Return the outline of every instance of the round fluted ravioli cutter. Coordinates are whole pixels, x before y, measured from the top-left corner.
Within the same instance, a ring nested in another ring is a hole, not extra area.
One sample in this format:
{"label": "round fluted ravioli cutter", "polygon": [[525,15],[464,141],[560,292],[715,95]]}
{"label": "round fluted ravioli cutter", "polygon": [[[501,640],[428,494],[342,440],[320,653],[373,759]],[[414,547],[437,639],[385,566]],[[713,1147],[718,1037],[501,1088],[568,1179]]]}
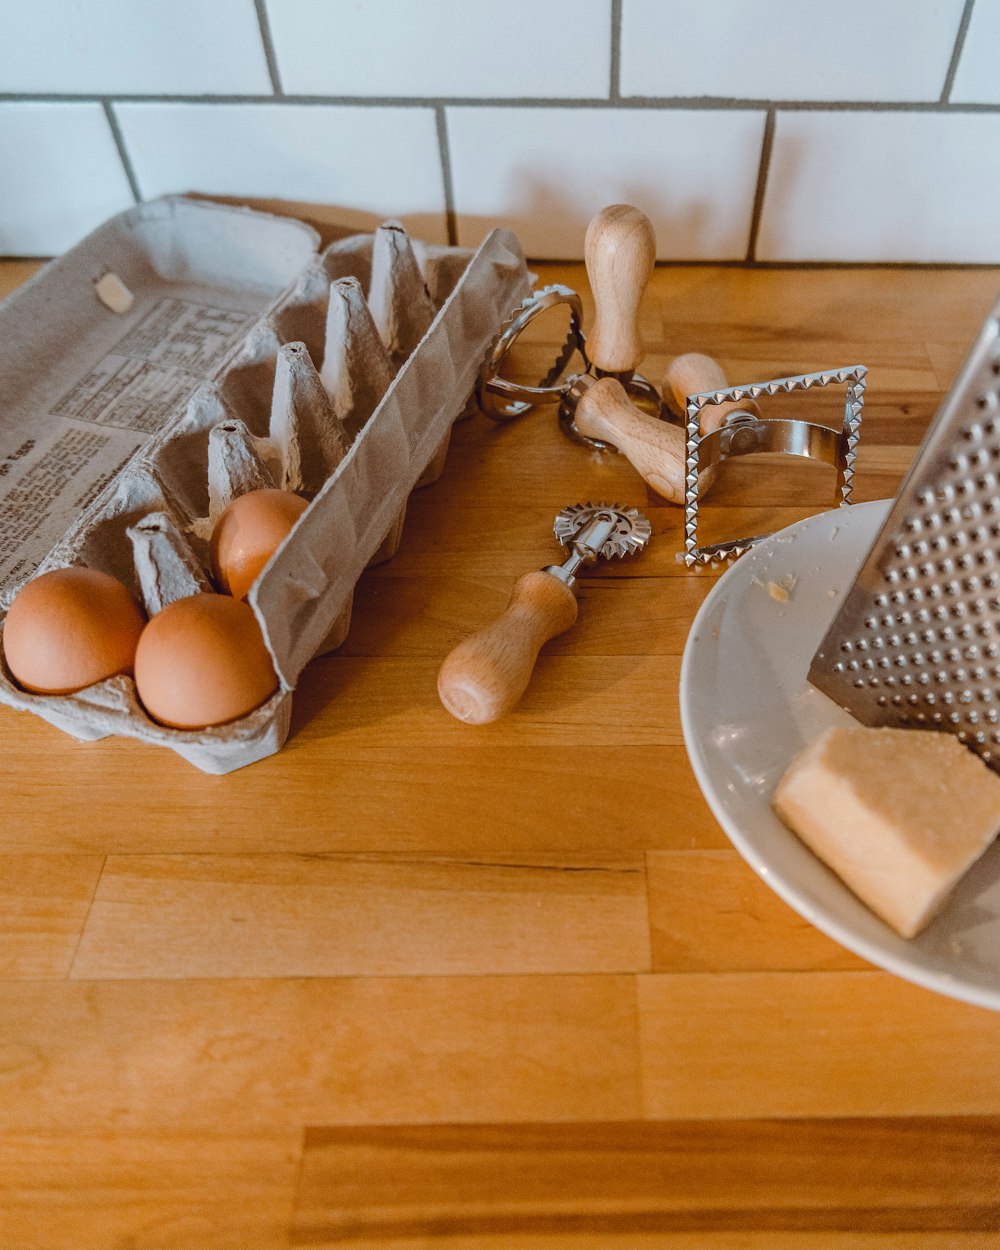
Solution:
{"label": "round fluted ravioli cutter", "polygon": [[[636,371],[645,352],[637,321],[640,302],[655,260],[656,244],[651,222],[638,208],[616,204],[603,209],[589,224],[585,244],[586,269],[595,305],[595,321],[588,335],[582,331],[583,307],[579,294],[561,283],[547,286],[526,299],[509,317],[480,371],[475,394],[481,410],[494,420],[507,421],[542,406],[556,406],[561,428],[570,438],[589,447],[623,454],[655,490],[661,490],[655,469],[658,457],[677,460],[683,470],[683,453],[676,448],[677,432],[663,406],[658,388]],[[535,385],[522,384],[503,376],[508,357],[523,334],[538,319],[558,307],[569,310],[569,331],[548,373]],[[576,355],[583,361],[583,370],[566,371]]]}
{"label": "round fluted ravioli cutter", "polygon": [[588,503],[566,508],[555,517],[554,534],[568,552],[565,562],[525,574],[515,584],[508,606],[499,618],[458,645],[445,660],[438,675],[438,691],[445,708],[459,720],[475,724],[492,722],[514,707],[528,685],[539,650],[546,641],[571,627],[577,618],[576,575],[581,566],[597,560],[623,558],[640,552],[648,542],[652,531],[648,519],[635,509],[618,504]]}

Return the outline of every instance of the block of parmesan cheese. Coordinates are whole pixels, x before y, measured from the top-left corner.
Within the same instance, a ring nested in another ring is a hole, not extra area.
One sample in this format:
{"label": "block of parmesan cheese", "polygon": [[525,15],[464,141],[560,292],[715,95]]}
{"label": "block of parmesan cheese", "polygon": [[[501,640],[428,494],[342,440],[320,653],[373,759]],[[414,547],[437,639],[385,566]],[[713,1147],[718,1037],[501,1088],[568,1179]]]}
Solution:
{"label": "block of parmesan cheese", "polygon": [[957,881],[985,851],[1000,830],[1000,777],[948,732],[858,726],[829,729],[796,756],[780,782],[771,801],[777,814],[871,909],[904,937],[914,937],[940,911]]}

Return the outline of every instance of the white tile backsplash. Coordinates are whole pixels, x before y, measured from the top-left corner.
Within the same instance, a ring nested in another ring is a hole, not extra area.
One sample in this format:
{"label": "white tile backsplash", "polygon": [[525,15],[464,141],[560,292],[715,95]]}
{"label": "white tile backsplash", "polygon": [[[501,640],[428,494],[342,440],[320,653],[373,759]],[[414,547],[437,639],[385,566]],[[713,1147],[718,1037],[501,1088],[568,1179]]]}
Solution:
{"label": "white tile backsplash", "polygon": [[0,41],[0,91],[64,94],[270,94],[272,89],[253,0],[168,0],[16,0],[1,6],[3,32]]}
{"label": "white tile backsplash", "polygon": [[65,250],[111,215],[133,205],[134,201],[103,107],[95,103],[74,104],[21,102],[0,104],[0,168],[3,172],[3,190],[0,196],[0,254],[49,256]]}
{"label": "white tile backsplash", "polygon": [[436,0],[430,5],[408,0],[368,0],[364,3],[332,3],[328,0],[266,0],[282,86],[287,93],[372,97],[608,97],[611,78],[611,0],[508,0],[500,7],[480,0]]}
{"label": "white tile backsplash", "polygon": [[1000,0],[976,0],[972,13],[950,98],[953,102],[962,102],[1000,104]]}
{"label": "white tile backsplash", "polygon": [[144,199],[185,190],[229,196],[269,197],[341,206],[340,221],[366,229],[390,217],[400,218],[417,237],[436,242],[447,241],[444,189],[434,111],[429,109],[276,104],[168,104],[136,103],[117,105],[117,114]]}
{"label": "white tile backsplash", "polygon": [[835,0],[649,0],[623,0],[621,51],[621,91],[624,96],[698,97],[817,101],[937,101],[941,96],[965,0]]}
{"label": "white tile backsplash", "polygon": [[474,244],[491,224],[510,226],[518,234],[529,257],[579,258],[587,222],[602,206],[614,202],[634,203],[648,213],[656,229],[660,259],[741,259],[745,256],[766,115],[758,111],[665,110],[456,107],[446,110],[459,243]]}
{"label": "white tile backsplash", "polygon": [[[0,253],[52,253],[129,200],[130,177],[144,198],[184,190],[313,206],[316,219],[364,228],[393,215],[426,240],[475,243],[496,223],[514,227],[533,258],[578,259],[586,223],[595,210],[612,200],[636,201],[655,219],[662,259],[1000,262],[989,202],[997,200],[1000,111],[1000,0],[513,0],[433,0],[0,0]],[[774,147],[762,143],[768,115],[774,120]],[[121,150],[103,111],[109,101]]]}
{"label": "white tile backsplash", "polygon": [[789,261],[1000,262],[1000,114],[806,111],[778,114],[757,251],[759,259]]}

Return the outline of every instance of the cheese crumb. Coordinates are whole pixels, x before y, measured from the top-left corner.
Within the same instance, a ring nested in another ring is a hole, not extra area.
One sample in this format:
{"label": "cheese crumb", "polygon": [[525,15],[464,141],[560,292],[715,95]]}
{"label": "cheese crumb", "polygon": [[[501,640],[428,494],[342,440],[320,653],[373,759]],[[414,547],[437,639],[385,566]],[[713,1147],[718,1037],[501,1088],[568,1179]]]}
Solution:
{"label": "cheese crumb", "polygon": [[789,575],[781,581],[769,581],[766,588],[770,597],[777,602],[784,604],[789,602],[797,582],[794,576]]}

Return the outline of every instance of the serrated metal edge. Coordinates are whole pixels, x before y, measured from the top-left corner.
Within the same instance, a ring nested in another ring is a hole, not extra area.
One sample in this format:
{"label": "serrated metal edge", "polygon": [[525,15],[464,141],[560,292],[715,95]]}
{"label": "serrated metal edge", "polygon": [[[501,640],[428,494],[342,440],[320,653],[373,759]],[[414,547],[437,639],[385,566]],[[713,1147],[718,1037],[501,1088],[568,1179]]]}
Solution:
{"label": "serrated metal edge", "polygon": [[652,527],[648,518],[633,507],[603,501],[599,502],[576,503],[562,510],[555,518],[553,532],[562,546],[568,546],[594,513],[603,511],[614,512],[628,527],[627,533],[614,535],[605,542],[600,551],[601,557],[607,559],[625,558],[642,550],[647,544],[652,534]]}

